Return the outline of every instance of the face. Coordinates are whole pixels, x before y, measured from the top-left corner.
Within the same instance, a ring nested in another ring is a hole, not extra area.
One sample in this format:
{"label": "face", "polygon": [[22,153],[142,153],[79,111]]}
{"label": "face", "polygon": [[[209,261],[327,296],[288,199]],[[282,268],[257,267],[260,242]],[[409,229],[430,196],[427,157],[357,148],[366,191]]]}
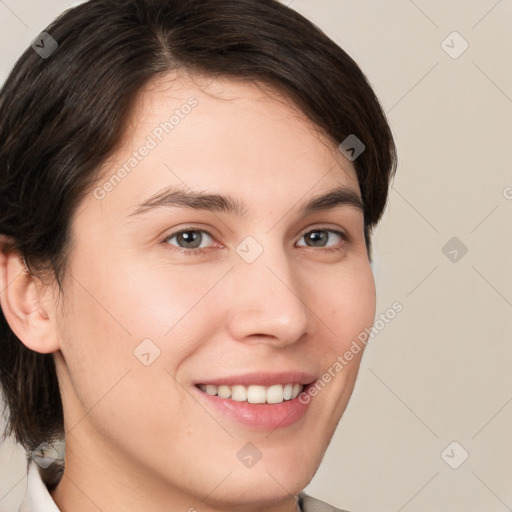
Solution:
{"label": "face", "polygon": [[[134,492],[141,503],[167,503],[172,498],[177,510],[219,508],[223,510],[249,510],[256,501],[268,510],[304,488],[313,476],[353,390],[362,350],[338,372],[331,369],[360,333],[372,325],[375,312],[375,288],[364,239],[363,211],[356,205],[360,192],[354,166],[287,99],[253,84],[170,75],[143,89],[133,113],[128,134],[119,150],[105,164],[105,177],[80,205],[73,220],[73,241],[63,309],[56,320],[60,349],[55,355],[66,421],[66,471],[81,481],[84,492],[96,503],[102,503],[106,480],[122,493]],[[339,189],[336,200],[306,208],[315,198]],[[333,376],[322,387],[317,384],[329,367]],[[224,197],[199,198],[195,194]],[[308,394],[316,382],[317,393]]]}

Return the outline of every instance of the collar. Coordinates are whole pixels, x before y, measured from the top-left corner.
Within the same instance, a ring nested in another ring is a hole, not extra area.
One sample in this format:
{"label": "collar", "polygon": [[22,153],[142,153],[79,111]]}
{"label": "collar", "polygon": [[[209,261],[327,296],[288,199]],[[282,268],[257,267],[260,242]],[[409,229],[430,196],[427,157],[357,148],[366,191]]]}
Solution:
{"label": "collar", "polygon": [[37,464],[32,459],[28,465],[27,482],[27,490],[22,503],[19,509],[19,512],[60,512],[56,504],[50,494],[39,473]]}

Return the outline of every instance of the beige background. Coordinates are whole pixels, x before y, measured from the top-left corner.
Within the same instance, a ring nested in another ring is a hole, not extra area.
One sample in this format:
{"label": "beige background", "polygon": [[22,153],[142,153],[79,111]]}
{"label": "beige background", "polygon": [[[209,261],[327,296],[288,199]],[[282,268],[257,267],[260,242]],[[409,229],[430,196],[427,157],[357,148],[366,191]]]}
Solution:
{"label": "beige background", "polygon": [[[512,265],[511,261],[512,179],[512,1],[398,0],[286,0],[293,7],[317,24],[357,61],[371,81],[386,110],[397,140],[400,162],[385,217],[375,236],[375,273],[378,290],[378,313],[385,312],[395,300],[403,303],[403,310],[373,339],[366,352],[354,394],[319,471],[307,490],[310,494],[353,512],[506,511],[512,507],[512,420]],[[54,17],[73,2],[62,0],[0,0],[0,81],[4,80],[16,57]],[[0,511],[12,511],[26,489],[21,453],[6,443],[0,453]],[[442,248],[454,236],[469,249],[465,255],[456,247],[458,261],[451,247],[443,253]],[[450,34],[456,30],[469,46],[458,58],[450,57],[463,48],[463,40]],[[459,463],[465,450],[470,456],[457,470],[447,465]]]}

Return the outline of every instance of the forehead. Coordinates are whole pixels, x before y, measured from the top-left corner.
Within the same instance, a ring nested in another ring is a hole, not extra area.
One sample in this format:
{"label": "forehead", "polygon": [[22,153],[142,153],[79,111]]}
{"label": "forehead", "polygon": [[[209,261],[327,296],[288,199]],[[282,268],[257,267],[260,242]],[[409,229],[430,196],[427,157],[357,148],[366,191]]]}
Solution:
{"label": "forehead", "polygon": [[[171,185],[240,197],[244,204],[261,203],[266,197],[268,206],[301,199],[337,185],[347,186],[360,193],[354,166],[338,151],[337,146],[286,97],[278,91],[260,83],[235,81],[227,78],[212,78],[181,73],[170,73],[154,80],[141,90],[127,121],[125,135],[119,148],[104,166],[102,179],[97,184],[107,192],[101,201],[96,200],[96,208],[101,203],[102,215],[110,211],[127,217],[132,211],[134,206],[164,187]],[[95,202],[90,196],[86,201]]]}

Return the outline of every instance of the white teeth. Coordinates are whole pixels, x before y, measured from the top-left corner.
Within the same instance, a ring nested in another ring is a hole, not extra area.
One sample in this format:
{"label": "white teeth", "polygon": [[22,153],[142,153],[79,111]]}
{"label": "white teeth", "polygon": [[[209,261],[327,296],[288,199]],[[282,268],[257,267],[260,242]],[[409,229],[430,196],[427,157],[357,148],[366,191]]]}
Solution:
{"label": "white teeth", "polygon": [[265,403],[266,399],[266,390],[264,386],[254,385],[250,385],[247,390],[247,401],[250,403]]}
{"label": "white teeth", "polygon": [[211,395],[217,395],[217,386],[215,385],[206,385],[206,393],[207,393]]}
{"label": "white teeth", "polygon": [[292,384],[285,384],[283,394],[284,400],[288,400],[292,398],[293,386]]}
{"label": "white teeth", "polygon": [[299,384],[294,384],[292,392],[292,399],[296,398],[302,390],[303,386]]}
{"label": "white teeth", "polygon": [[211,395],[217,395],[221,398],[242,402],[246,401],[250,403],[259,404],[265,403],[272,404],[280,403],[286,401],[296,398],[305,386],[298,384],[292,384],[290,383],[283,386],[279,384],[270,386],[252,385],[246,387],[242,385],[235,385],[231,386],[221,385],[219,386],[210,384],[206,385],[202,384],[198,386],[201,390]]}
{"label": "white teeth", "polygon": [[284,399],[283,385],[274,385],[269,387],[268,387],[266,391],[266,401],[271,404],[274,403],[281,403]]}
{"label": "white teeth", "polygon": [[232,390],[231,394],[231,398],[236,401],[247,401],[247,389],[243,386],[239,385],[235,385],[230,389]]}
{"label": "white teeth", "polygon": [[218,386],[218,396],[222,398],[230,398],[231,396],[231,390],[228,386],[220,385],[222,386]]}

